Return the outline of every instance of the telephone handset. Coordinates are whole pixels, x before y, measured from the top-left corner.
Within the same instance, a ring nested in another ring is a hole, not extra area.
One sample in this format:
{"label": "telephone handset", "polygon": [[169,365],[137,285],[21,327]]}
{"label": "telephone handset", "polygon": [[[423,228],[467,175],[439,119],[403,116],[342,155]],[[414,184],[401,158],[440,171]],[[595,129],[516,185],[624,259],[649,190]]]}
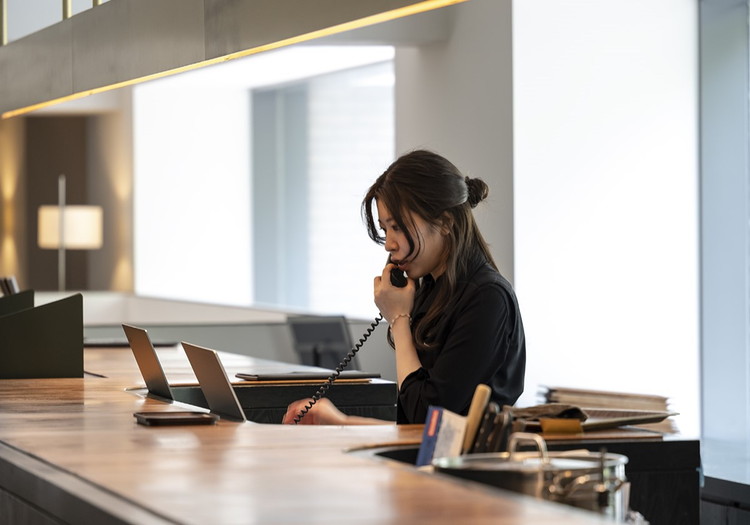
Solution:
{"label": "telephone handset", "polygon": [[[351,361],[359,350],[382,320],[383,316],[379,313],[378,315],[350,351],[312,397],[311,401],[304,407],[303,407],[293,420],[294,424],[298,424],[301,420],[319,400],[325,396],[327,391],[343,370]],[[390,273],[390,280],[392,285],[401,288],[407,286],[407,278],[403,272],[397,268],[393,268]]]}
{"label": "telephone handset", "polygon": [[397,269],[399,268],[395,268],[391,270],[390,275],[391,284],[396,287],[400,287],[401,288],[407,286],[407,278],[402,270]]}
{"label": "telephone handset", "polygon": [[[401,288],[407,286],[407,278],[404,272],[396,266],[390,272],[390,281],[393,286]],[[389,254],[387,261],[387,265],[393,263],[393,262]]]}

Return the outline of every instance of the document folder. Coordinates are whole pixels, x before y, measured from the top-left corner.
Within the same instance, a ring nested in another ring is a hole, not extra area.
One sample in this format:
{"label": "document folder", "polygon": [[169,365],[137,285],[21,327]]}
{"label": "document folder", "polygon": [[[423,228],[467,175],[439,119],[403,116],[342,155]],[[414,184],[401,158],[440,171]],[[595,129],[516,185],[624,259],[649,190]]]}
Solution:
{"label": "document folder", "polygon": [[27,308],[0,317],[0,379],[83,377],[83,299],[81,294],[76,294],[69,297],[37,307]]}

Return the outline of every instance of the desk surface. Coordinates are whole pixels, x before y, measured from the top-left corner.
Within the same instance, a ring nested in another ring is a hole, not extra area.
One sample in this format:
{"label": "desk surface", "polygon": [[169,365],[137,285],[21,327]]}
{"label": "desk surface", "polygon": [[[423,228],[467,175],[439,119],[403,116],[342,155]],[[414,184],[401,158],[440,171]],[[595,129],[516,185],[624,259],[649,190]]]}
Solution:
{"label": "desk surface", "polygon": [[[331,427],[267,425],[221,421],[216,426],[147,427],[136,425],[132,413],[145,410],[181,410],[184,406],[162,403],[126,389],[143,384],[129,349],[86,349],[84,369],[106,377],[89,376],[79,379],[0,380],[0,492],[7,491],[69,522],[128,523],[414,523],[453,524],[459,522],[506,524],[532,523],[536,524],[609,523],[599,515],[420,471],[408,466],[347,453],[347,449],[420,442],[422,426],[371,426]],[[187,360],[180,366],[178,351],[159,350],[168,358],[170,379],[191,381]],[[231,376],[237,367],[274,367],[273,363],[240,356],[236,359],[221,355]]]}

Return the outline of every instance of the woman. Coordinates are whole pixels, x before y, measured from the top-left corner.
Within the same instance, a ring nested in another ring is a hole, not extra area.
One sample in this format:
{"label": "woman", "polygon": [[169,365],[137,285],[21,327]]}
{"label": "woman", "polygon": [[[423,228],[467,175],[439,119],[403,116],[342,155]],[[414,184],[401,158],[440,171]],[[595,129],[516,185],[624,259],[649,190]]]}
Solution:
{"label": "woman", "polygon": [[[389,261],[374,283],[374,301],[389,324],[388,341],[395,350],[398,390],[397,423],[424,423],[429,405],[441,406],[459,414],[467,414],[477,384],[484,383],[492,388],[491,400],[501,405],[512,405],[523,391],[525,364],[525,338],[517,299],[510,283],[502,277],[474,220],[472,209],[488,196],[488,187],[482,180],[464,177],[452,163],[434,152],[417,150],[400,157],[375,181],[363,200],[362,209],[370,237],[389,252]],[[345,415],[324,397],[298,422],[309,424],[382,424],[379,420]],[[283,422],[291,424],[309,399],[290,404]],[[390,273],[394,268],[404,272],[408,278],[405,288],[391,284]],[[377,208],[377,221],[372,208]]]}

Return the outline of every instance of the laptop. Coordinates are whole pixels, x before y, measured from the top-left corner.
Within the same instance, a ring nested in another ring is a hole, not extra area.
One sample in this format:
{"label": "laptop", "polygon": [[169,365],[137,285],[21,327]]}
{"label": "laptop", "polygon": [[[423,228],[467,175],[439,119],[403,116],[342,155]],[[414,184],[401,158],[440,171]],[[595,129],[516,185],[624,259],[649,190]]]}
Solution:
{"label": "laptop", "polygon": [[149,394],[171,401],[174,400],[166,375],[163,370],[154,347],[148,334],[145,329],[125,324],[121,324],[148,390]]}
{"label": "laptop", "polygon": [[246,421],[245,415],[230,381],[216,351],[191,344],[183,341],[182,345],[208,404],[210,411],[224,418],[239,421]]}

